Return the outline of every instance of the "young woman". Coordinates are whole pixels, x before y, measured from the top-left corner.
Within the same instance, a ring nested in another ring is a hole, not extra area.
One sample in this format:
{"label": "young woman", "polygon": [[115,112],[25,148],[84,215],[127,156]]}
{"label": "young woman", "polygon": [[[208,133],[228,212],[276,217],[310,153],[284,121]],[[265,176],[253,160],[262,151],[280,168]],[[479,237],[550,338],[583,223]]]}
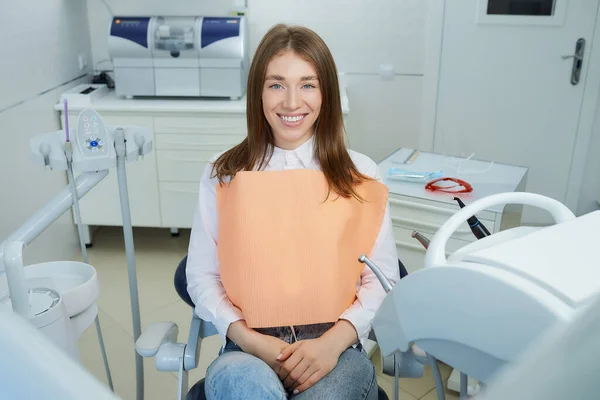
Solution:
{"label": "young woman", "polygon": [[374,273],[358,261],[360,254],[368,254],[394,284],[399,280],[398,261],[387,201],[388,190],[381,182],[376,164],[366,156],[346,149],[337,70],[329,49],[318,35],[306,28],[277,25],[267,33],[257,48],[249,73],[247,91],[247,136],[242,143],[215,157],[201,179],[198,208],[194,220],[187,261],[188,291],[200,317],[214,323],[224,340],[224,347],[207,371],[205,392],[208,399],[377,399],[377,387],[374,369],[362,347],[371,329],[371,320],[386,294]]}

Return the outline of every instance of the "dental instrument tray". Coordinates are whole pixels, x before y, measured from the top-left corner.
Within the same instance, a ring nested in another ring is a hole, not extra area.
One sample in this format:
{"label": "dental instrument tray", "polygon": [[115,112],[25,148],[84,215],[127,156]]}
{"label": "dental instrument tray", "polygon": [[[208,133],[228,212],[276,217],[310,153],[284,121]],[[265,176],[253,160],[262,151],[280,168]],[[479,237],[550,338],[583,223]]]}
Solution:
{"label": "dental instrument tray", "polygon": [[74,87],[61,94],[61,103],[67,100],[70,106],[81,107],[86,107],[91,105],[95,101],[109,93],[107,85],[103,84],[89,84],[81,84]]}
{"label": "dental instrument tray", "polygon": [[393,167],[389,168],[387,176],[389,179],[410,182],[421,183],[425,183],[434,179],[442,177],[443,170],[436,171],[432,172],[419,172],[404,170],[400,168]]}

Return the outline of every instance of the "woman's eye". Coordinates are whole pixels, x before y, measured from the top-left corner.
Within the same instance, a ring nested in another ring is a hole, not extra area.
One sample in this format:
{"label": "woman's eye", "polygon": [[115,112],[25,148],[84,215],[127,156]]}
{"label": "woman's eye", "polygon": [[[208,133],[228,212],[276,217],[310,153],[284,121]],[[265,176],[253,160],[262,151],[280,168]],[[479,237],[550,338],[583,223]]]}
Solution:
{"label": "woman's eye", "polygon": [[302,87],[305,89],[309,89],[314,88],[314,85],[310,84],[306,84]]}
{"label": "woman's eye", "polygon": [[283,87],[279,84],[274,84],[270,86],[270,87],[274,89],[279,89]]}

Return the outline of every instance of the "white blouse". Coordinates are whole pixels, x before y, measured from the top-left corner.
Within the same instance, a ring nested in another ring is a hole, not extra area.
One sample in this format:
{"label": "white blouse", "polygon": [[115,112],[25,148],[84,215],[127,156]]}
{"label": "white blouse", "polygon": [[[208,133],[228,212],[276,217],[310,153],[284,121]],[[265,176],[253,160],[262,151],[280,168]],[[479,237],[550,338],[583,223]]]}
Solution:
{"label": "white blouse", "polygon": [[[189,295],[196,305],[195,310],[199,317],[214,324],[225,342],[227,332],[229,325],[244,318],[242,312],[231,303],[221,282],[217,253],[218,235],[218,219],[216,201],[217,178],[211,178],[212,164],[208,163],[201,179],[198,205],[195,212],[189,246],[186,270]],[[338,318],[348,320],[356,329],[360,343],[364,346],[371,329],[371,322],[386,293],[370,267],[365,266],[357,284],[357,300]],[[400,279],[397,253],[388,204],[380,230],[370,257],[373,262],[378,265],[393,285]],[[320,170],[317,160],[313,158],[314,137],[309,140],[294,150],[285,150],[275,147],[271,159],[264,170],[284,170],[306,168]],[[375,162],[368,157],[353,151],[349,151],[353,161],[360,172],[381,182],[381,175]]]}

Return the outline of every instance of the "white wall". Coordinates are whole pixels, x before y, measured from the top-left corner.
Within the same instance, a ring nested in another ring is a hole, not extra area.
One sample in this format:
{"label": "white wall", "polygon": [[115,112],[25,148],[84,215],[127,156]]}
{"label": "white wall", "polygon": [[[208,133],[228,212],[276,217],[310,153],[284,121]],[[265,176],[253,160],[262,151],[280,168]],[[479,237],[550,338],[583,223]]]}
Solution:
{"label": "white wall", "polygon": [[[295,0],[248,0],[251,38],[250,47],[254,49],[266,31],[273,25],[279,22],[304,25],[316,31],[329,46],[339,70],[346,74],[347,89],[350,109],[347,130],[351,148],[364,153],[378,162],[399,147],[418,147],[419,141],[425,36],[426,0],[383,0],[377,1],[349,0],[329,0],[325,11],[323,0],[305,0],[300,2]],[[392,81],[381,80],[378,67],[382,64],[392,64],[396,74]]]}
{"label": "white wall", "polygon": [[[0,186],[2,190],[0,213],[0,241],[4,239],[27,220],[29,216],[49,200],[66,185],[65,173],[48,171],[31,163],[29,155],[29,138],[40,133],[60,129],[58,114],[52,109],[62,92],[77,83],[77,78],[87,73],[79,69],[78,56],[82,52],[90,61],[89,44],[85,2],[68,0],[50,0],[30,2],[18,2],[7,0],[0,0],[0,29],[7,34],[0,43],[0,77],[0,134],[2,141],[0,152],[3,167],[0,171]],[[67,213],[25,250],[25,262],[30,263],[45,260],[69,259],[73,257],[78,246],[71,215]]]}
{"label": "white wall", "polygon": [[[322,36],[332,51],[340,72],[345,73],[350,107],[347,129],[351,147],[368,155],[378,162],[398,147],[419,147],[419,140],[424,62],[426,1],[420,0],[382,0],[377,2],[329,0],[325,10],[323,1],[315,0],[248,0],[248,11],[250,51],[253,52],[265,32],[273,25],[280,22],[307,26]],[[236,0],[202,1],[181,0],[176,2],[129,0],[107,0],[114,15],[226,15]],[[101,0],[88,0],[88,16],[94,64],[108,59],[107,38],[111,15]],[[384,81],[379,76],[380,64],[393,64],[396,75],[391,81]],[[99,68],[111,68],[110,63],[101,63]]]}
{"label": "white wall", "polygon": [[600,103],[598,103],[596,111],[595,120],[593,127],[586,160],[586,164],[582,188],[580,194],[577,211],[578,216],[584,214],[600,209],[599,200],[600,202]]}

